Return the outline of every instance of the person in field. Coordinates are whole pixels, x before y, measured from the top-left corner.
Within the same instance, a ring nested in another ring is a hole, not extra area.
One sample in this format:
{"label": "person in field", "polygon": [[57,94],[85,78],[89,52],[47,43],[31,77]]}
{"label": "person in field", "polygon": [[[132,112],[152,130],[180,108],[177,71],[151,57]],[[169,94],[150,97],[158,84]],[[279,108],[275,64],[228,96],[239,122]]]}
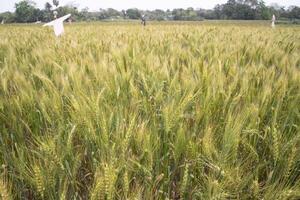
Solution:
{"label": "person in field", "polygon": [[272,20],[272,28],[276,28],[275,27],[276,18],[274,14],[273,13]]}
{"label": "person in field", "polygon": [[141,22],[143,26],[146,26],[146,20],[145,15],[142,15],[142,19],[141,17],[142,22]]}

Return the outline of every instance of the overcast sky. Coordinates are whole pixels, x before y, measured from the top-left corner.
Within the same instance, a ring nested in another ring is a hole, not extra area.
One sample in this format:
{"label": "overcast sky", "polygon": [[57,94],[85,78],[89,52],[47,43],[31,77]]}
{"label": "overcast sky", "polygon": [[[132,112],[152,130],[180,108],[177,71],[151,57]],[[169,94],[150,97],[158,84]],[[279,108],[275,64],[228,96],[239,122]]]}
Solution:
{"label": "overcast sky", "polygon": [[[64,5],[73,2],[79,6],[79,8],[89,7],[93,11],[97,10],[100,8],[114,8],[119,10],[131,8],[148,9],[152,10],[157,8],[162,9],[185,8],[189,7],[200,8],[213,8],[217,4],[225,3],[228,0],[146,0],[88,0],[60,0],[60,5]],[[13,11],[15,3],[21,0],[0,0],[0,12],[9,11]],[[273,3],[273,2],[283,6],[288,6],[293,5],[300,6],[300,0],[264,0],[268,4]],[[47,0],[34,0],[39,8],[43,8]],[[52,2],[52,0],[47,1]]]}

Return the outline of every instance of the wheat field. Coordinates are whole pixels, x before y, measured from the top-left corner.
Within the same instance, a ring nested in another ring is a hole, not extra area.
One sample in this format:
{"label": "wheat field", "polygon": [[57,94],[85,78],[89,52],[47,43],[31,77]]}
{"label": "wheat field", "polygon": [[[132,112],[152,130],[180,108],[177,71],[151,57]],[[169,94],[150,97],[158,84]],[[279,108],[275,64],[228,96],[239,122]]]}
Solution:
{"label": "wheat field", "polygon": [[89,199],[93,200],[134,199],[300,199],[300,26],[279,26],[272,30],[269,24],[241,23],[156,23],[145,27],[132,23],[87,23],[67,25],[65,36],[56,39],[50,29],[29,25],[0,25],[0,195],[4,199]]}

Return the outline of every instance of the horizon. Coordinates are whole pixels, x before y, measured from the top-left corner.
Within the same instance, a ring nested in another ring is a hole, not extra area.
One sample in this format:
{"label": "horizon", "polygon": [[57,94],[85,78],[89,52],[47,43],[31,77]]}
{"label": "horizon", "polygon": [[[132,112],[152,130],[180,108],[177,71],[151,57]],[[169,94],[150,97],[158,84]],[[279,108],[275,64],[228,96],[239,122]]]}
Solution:
{"label": "horizon", "polygon": [[[121,2],[114,0],[107,0],[99,1],[95,2],[94,0],[90,0],[80,1],[81,3],[77,0],[60,0],[60,6],[67,5],[71,3],[76,5],[80,10],[84,8],[89,8],[89,11],[97,11],[102,8],[103,9],[112,8],[120,11],[124,9],[135,8],[143,10],[153,10],[158,9],[165,10],[170,9],[170,10],[178,8],[185,8],[192,7],[196,9],[212,9],[218,4],[223,4],[227,2],[227,0],[212,0],[207,2],[200,0],[187,0],[183,2],[182,0],[170,1],[172,0],[166,0],[162,2],[158,0],[154,0],[150,3],[151,2],[146,2],[135,0],[128,0]],[[300,6],[300,1],[296,0],[284,0],[286,1],[278,0],[265,0],[266,5],[272,5],[272,3],[275,3],[286,8],[293,6]],[[22,0],[15,0],[8,2],[4,2],[0,8],[0,13],[8,11],[13,12],[15,9],[15,4]],[[52,0],[32,0],[36,3],[36,7],[41,9],[44,8],[45,3],[48,2],[52,3]]]}

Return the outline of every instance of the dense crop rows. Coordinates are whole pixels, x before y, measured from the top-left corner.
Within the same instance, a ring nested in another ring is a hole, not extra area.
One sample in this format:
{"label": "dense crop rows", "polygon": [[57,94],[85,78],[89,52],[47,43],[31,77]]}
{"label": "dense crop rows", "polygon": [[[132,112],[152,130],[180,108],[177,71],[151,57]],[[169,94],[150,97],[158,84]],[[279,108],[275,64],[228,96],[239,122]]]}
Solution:
{"label": "dense crop rows", "polygon": [[250,24],[195,24],[157,24],[146,27],[130,24],[81,24],[68,26],[63,37],[56,40],[51,30],[35,26],[0,26],[0,194],[3,199],[198,199],[300,199],[300,27],[278,27],[272,30],[269,26]]}

